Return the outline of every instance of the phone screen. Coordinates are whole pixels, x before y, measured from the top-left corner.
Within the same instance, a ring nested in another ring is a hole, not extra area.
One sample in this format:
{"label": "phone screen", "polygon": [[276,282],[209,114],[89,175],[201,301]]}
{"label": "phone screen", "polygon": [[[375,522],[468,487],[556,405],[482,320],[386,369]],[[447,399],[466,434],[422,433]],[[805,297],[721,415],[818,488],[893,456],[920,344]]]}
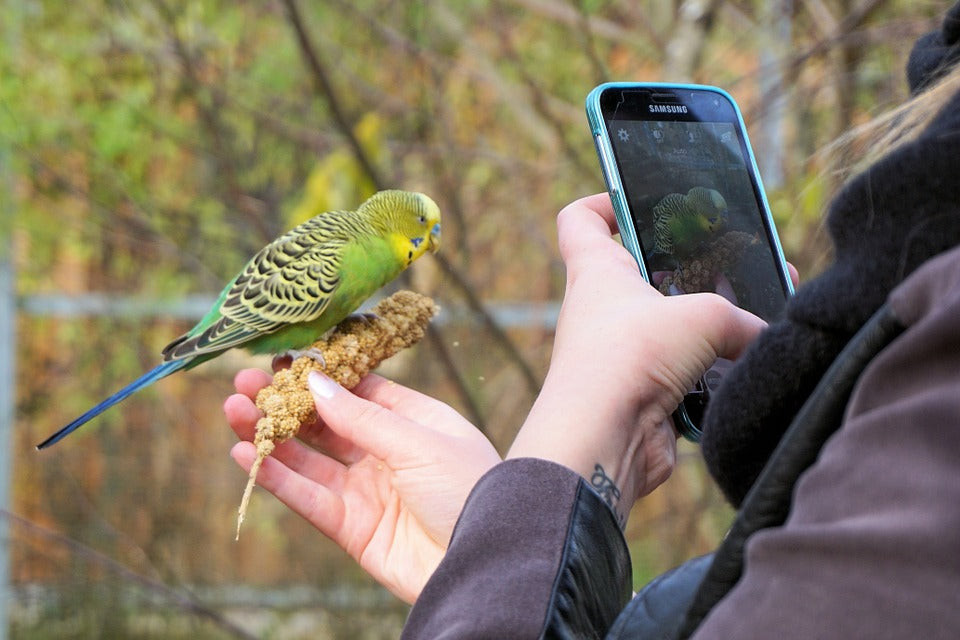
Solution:
{"label": "phone screen", "polygon": [[788,289],[776,239],[735,106],[723,94],[706,90],[610,90],[601,97],[604,119],[638,244],[650,280],[664,295],[708,291],[720,293],[741,307],[769,321],[783,309]]}

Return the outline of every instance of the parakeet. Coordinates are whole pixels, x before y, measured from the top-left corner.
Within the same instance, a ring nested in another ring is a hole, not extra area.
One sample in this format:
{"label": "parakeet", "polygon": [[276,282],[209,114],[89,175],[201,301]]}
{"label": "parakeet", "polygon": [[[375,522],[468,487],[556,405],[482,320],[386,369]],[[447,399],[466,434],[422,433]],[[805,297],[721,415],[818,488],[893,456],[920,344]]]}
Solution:
{"label": "parakeet", "polygon": [[38,445],[38,449],[50,446],[107,409],[146,386],[177,371],[187,369],[218,356],[230,348],[242,346],[252,353],[282,353],[305,348],[359,307],[373,293],[388,283],[428,250],[438,251],[440,240],[440,210],[433,200],[421,193],[392,190],[375,193],[355,211],[331,211],[317,215],[271,242],[254,256],[220,294],[212,309],[192,329],[162,349],[163,363],[84,413]]}
{"label": "parakeet", "polygon": [[728,214],[725,198],[716,190],[702,187],[694,187],[685,194],[672,193],[662,198],[653,208],[654,230],[654,250],[661,253],[677,255],[692,252],[713,233],[723,228],[727,222]]}

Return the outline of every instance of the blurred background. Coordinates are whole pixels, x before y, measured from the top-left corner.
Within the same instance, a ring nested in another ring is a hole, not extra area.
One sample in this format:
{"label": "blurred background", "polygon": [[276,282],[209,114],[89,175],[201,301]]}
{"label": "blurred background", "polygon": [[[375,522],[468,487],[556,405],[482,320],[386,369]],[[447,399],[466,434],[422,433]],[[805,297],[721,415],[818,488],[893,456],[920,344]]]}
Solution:
{"label": "blurred background", "polygon": [[[454,405],[505,451],[531,405],[547,367],[564,275],[555,244],[555,216],[564,203],[604,189],[582,105],[591,87],[608,80],[691,81],[718,85],[733,93],[744,113],[788,258],[809,278],[830,258],[819,220],[837,181],[818,152],[840,133],[898,103],[907,94],[902,67],[914,38],[933,27],[950,3],[912,0],[357,0],[225,2],[214,0],[0,1],[0,638],[396,638],[408,609],[365,577],[343,553],[261,490],[255,493],[240,542],[232,538],[245,476],[227,455],[235,439],[220,412],[238,368],[270,364],[241,353],[227,355],[141,392],[52,449],[37,453],[34,445],[65,422],[157,363],[160,348],[193,324],[252,253],[282,231],[326,208],[352,208],[378,187],[424,190],[444,212],[444,250],[417,263],[401,285],[433,296],[445,310],[426,341],[383,366],[382,373]],[[637,584],[718,542],[732,515],[707,478],[696,448],[684,443],[676,476],[637,506],[628,529]]]}

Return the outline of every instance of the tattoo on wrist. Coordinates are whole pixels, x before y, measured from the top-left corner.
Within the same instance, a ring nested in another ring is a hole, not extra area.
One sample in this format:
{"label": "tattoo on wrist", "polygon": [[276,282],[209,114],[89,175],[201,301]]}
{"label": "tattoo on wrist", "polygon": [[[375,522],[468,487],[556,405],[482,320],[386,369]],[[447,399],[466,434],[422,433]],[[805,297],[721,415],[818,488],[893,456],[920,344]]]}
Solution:
{"label": "tattoo on wrist", "polygon": [[613,511],[622,530],[625,525],[626,519],[625,514],[621,512],[618,506],[621,496],[621,492],[612,479],[608,476],[601,464],[595,464],[594,472],[591,476],[590,481],[591,486],[600,496],[603,500]]}

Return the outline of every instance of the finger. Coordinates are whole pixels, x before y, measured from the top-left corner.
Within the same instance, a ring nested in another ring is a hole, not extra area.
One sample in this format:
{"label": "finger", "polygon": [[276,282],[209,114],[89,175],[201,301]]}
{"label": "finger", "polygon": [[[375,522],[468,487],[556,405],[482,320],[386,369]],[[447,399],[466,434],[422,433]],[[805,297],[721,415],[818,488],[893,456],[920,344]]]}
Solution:
{"label": "finger", "polygon": [[316,405],[317,412],[326,425],[346,440],[363,449],[379,459],[392,462],[415,446],[423,427],[389,409],[351,393],[320,372],[311,372],[308,378],[308,383]]}
{"label": "finger", "polygon": [[618,227],[614,210],[609,195],[606,192],[584,197],[568,205],[576,209],[591,211],[605,221],[608,230],[611,235],[618,233]]}
{"label": "finger", "polygon": [[564,208],[557,217],[559,251],[569,271],[576,262],[583,258],[601,258],[605,260],[614,260],[637,270],[634,260],[619,242],[611,235],[616,232],[616,222],[607,196],[593,196],[576,201]]}
{"label": "finger", "polygon": [[[230,426],[241,440],[254,440],[256,422],[263,416],[252,400],[260,389],[271,381],[269,374],[256,369],[247,369],[238,373],[235,379],[235,385],[240,393],[228,397],[223,406],[224,413]],[[297,438],[311,446],[320,450],[343,463],[349,464],[361,458],[366,452],[325,427],[322,421],[316,420],[301,426],[297,434]]]}
{"label": "finger", "polygon": [[602,194],[578,200],[564,207],[557,216],[558,237],[560,242],[561,254],[565,249],[579,246],[578,240],[594,242],[598,241],[609,242],[616,231],[616,224],[609,198]]}
{"label": "finger", "polygon": [[[324,426],[320,420],[301,426],[297,436],[299,440],[319,450],[339,463],[348,464],[360,459],[365,453],[352,443],[345,440]],[[262,418],[262,413],[248,396],[241,394],[233,394],[224,401],[223,410],[229,425],[241,440],[254,441],[256,423]],[[293,441],[277,444],[274,454],[278,459],[282,459],[291,467],[300,470],[309,468],[311,460],[306,455],[311,449]],[[324,475],[313,478],[324,482],[331,476]]]}
{"label": "finger", "polygon": [[[271,493],[292,510],[302,516],[326,535],[342,546],[342,541],[338,540],[337,534],[342,525],[345,511],[343,500],[336,492],[327,487],[296,472],[271,455],[263,461],[257,476],[257,484]],[[231,450],[231,456],[248,474],[256,456],[256,449],[250,442],[239,442]]]}
{"label": "finger", "polygon": [[234,385],[237,392],[250,398],[255,399],[257,393],[272,382],[272,377],[267,373],[258,369],[245,369],[238,372],[235,376],[234,381]]}
{"label": "finger", "polygon": [[350,391],[356,395],[393,411],[403,417],[439,432],[454,435],[475,432],[477,428],[452,407],[431,397],[375,374],[369,374],[362,379],[358,385]]}
{"label": "finger", "polygon": [[[357,453],[352,446],[348,457],[338,450],[342,458],[326,451],[321,453],[295,440],[290,440],[277,444],[272,455],[296,471],[316,481],[328,484],[339,482],[344,469],[343,460],[352,461],[362,456],[362,452]],[[231,427],[241,440],[253,442],[255,435],[255,427],[262,414],[249,398],[240,394],[235,394],[227,399],[224,405],[224,412]],[[339,448],[328,440],[334,439],[343,440],[328,430],[323,430],[332,435],[310,438],[309,445],[319,444],[335,451]]]}
{"label": "finger", "polygon": [[757,336],[767,325],[765,321],[753,314],[731,303],[719,295],[707,293],[671,297],[671,300],[693,305],[692,313],[687,313],[686,318],[692,324],[690,328],[693,335],[703,335],[712,346],[717,357],[736,359],[755,340]]}
{"label": "finger", "polygon": [[411,396],[417,392],[376,374],[368,374],[351,390],[353,394],[394,411],[400,412],[411,409],[408,405],[416,403]]}
{"label": "finger", "polygon": [[318,419],[310,423],[301,426],[297,434],[297,439],[313,448],[318,450],[344,464],[352,464],[369,453],[352,441],[344,438],[325,424],[322,420]]}
{"label": "finger", "polygon": [[795,288],[799,286],[799,273],[797,268],[791,263],[787,262],[787,266],[790,278],[792,283]]}
{"label": "finger", "polygon": [[[421,436],[428,430],[456,437],[470,437],[479,434],[476,427],[451,407],[431,397],[374,374],[369,374],[350,390],[351,394],[374,403],[408,420],[407,426],[415,427]],[[328,428],[321,419],[314,424],[301,427],[298,438],[329,455],[344,464],[353,464],[372,452],[339,434],[333,429]]]}
{"label": "finger", "polygon": [[254,436],[255,426],[262,414],[251,399],[246,395],[238,393],[228,397],[224,403],[223,410],[229,425],[241,440],[252,440]]}
{"label": "finger", "polygon": [[288,440],[276,446],[271,456],[280,461],[291,470],[315,482],[322,483],[333,491],[338,491],[342,488],[346,478],[347,466],[337,459],[294,440]]}

